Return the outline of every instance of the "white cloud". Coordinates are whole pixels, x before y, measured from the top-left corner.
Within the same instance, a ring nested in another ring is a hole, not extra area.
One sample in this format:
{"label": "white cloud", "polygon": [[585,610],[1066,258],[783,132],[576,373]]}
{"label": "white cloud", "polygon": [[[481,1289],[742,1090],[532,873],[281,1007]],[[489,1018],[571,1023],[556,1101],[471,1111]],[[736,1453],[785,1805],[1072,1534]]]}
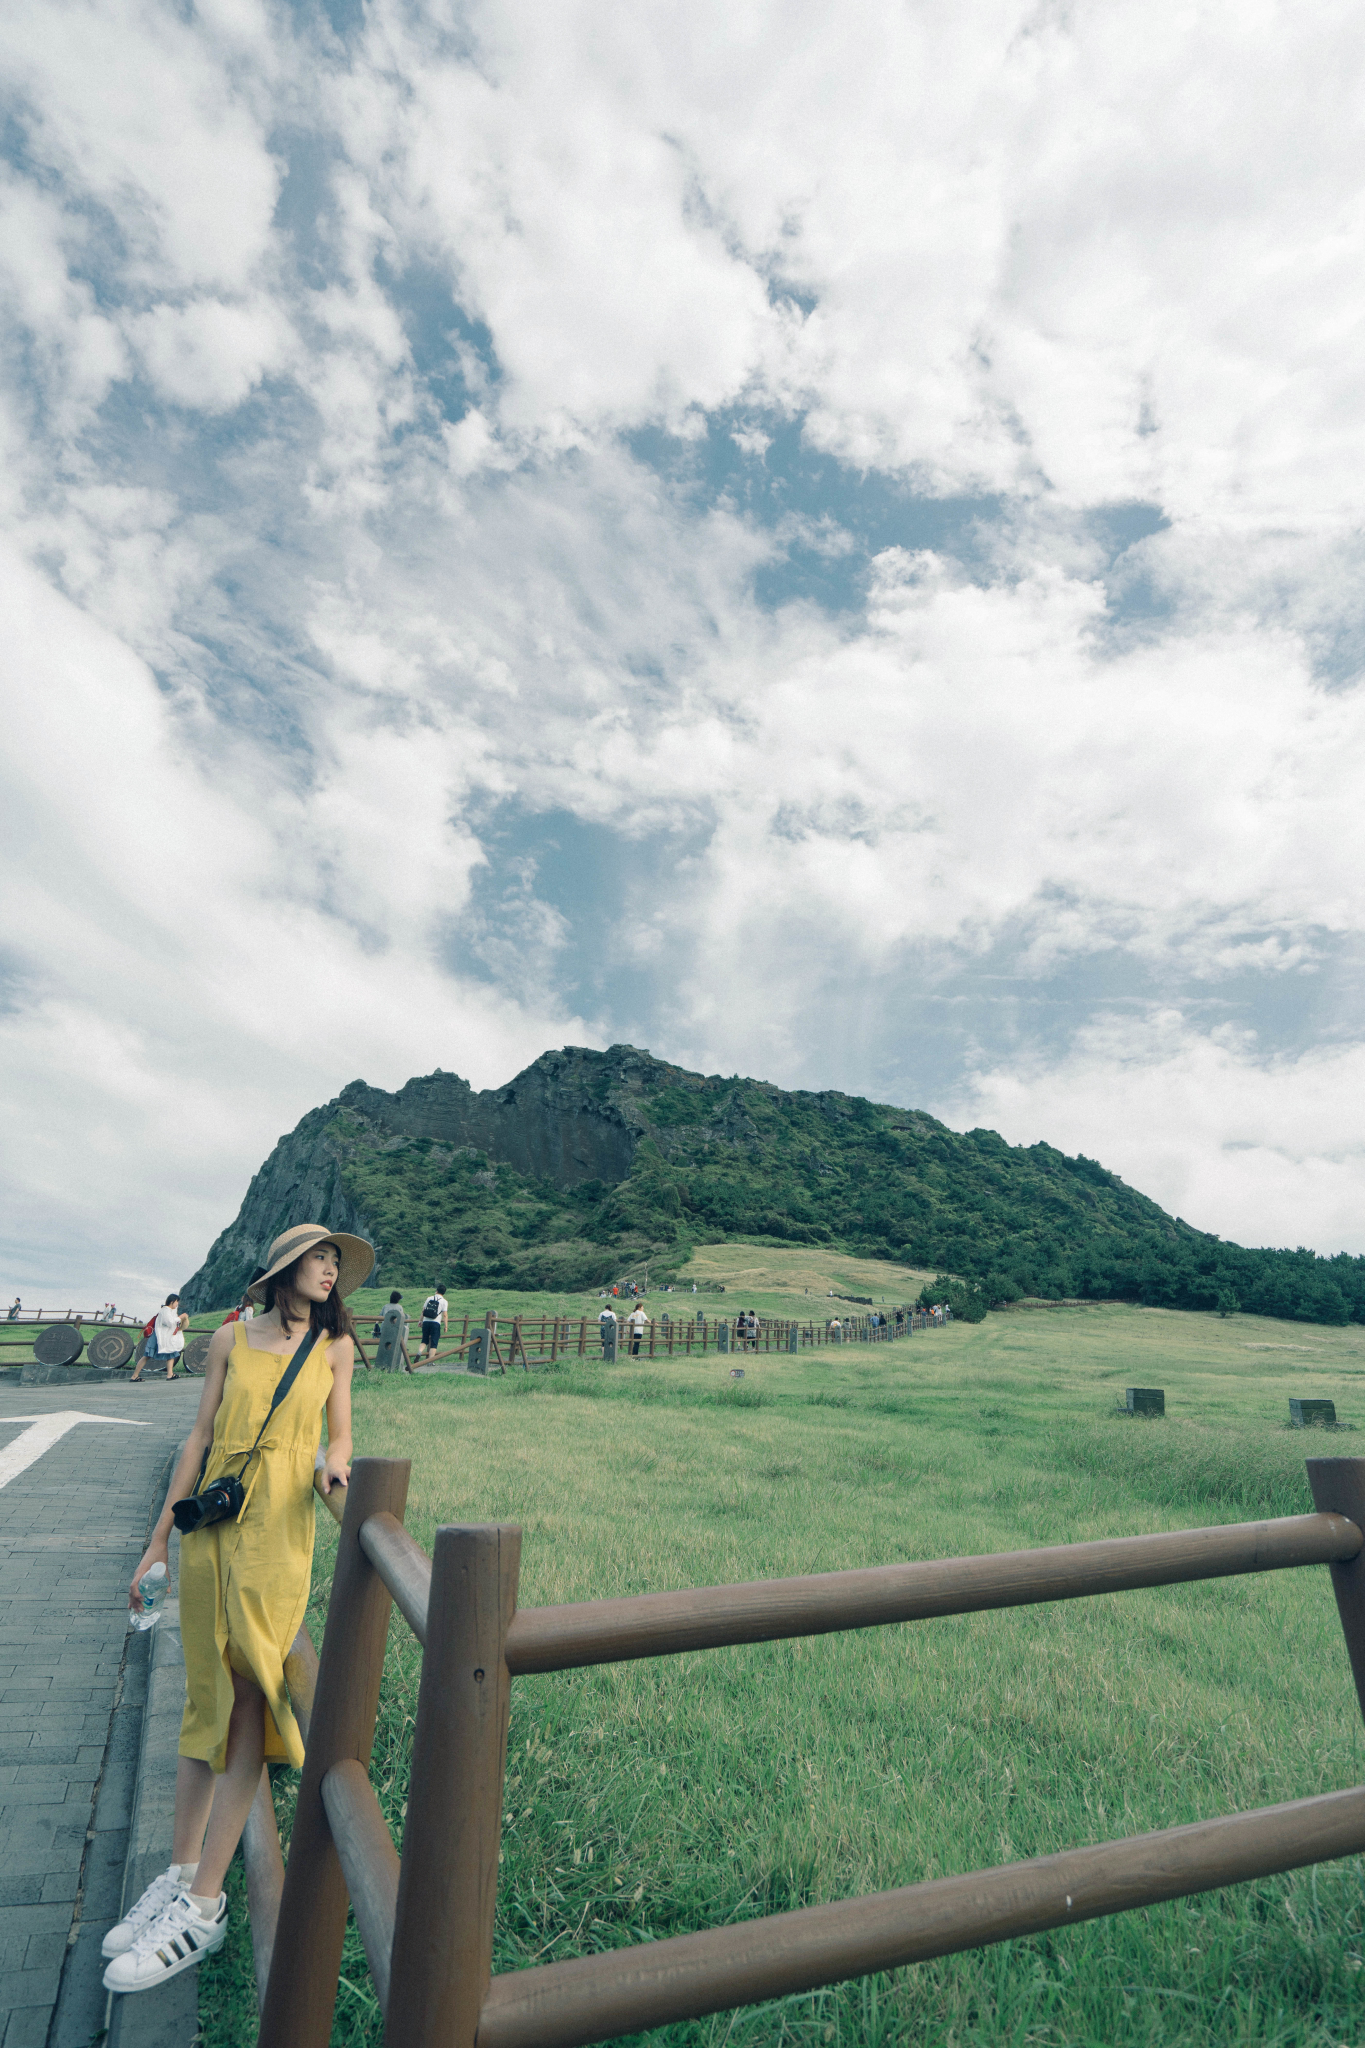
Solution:
{"label": "white cloud", "polygon": [[953,1120],[996,1127],[1012,1144],[1045,1140],[1069,1152],[1086,1151],[1186,1221],[1237,1242],[1365,1251],[1360,1195],[1365,1173],[1365,1048],[1358,1044],[1327,1045],[1290,1057],[1264,1057],[1247,1033],[1199,1030],[1177,1010],[1137,1018],[1103,1014],[1078,1033],[1065,1058],[1045,1068],[1028,1062],[981,1070],[952,1101]]}
{"label": "white cloud", "polygon": [[[1361,20],[1330,4],[1254,24],[1242,9],[844,7],[706,0],[687,14],[578,0],[554,10],[483,0],[462,16],[375,0],[349,43],[250,1],[47,0],[5,30],[24,152],[0,186],[6,348],[0,414],[14,624],[5,650],[14,1008],[0,1032],[25,1108],[15,1166],[42,1243],[82,1240],[139,1274],[195,1259],[275,1130],[357,1072],[389,1084],[439,1062],[491,1083],[563,1037],[657,1033],[698,1063],[956,1099],[896,1034],[919,991],[966,1003],[978,973],[1047,999],[1054,1021],[978,1051],[972,1099],[1114,1164],[1228,1234],[1338,1242],[1365,1189],[1359,1146],[1285,1139],[1355,1068],[1307,1001],[1362,926],[1362,696],[1316,682],[1365,669],[1358,579]],[[755,602],[753,573],[791,548],[832,575],[858,556],[858,469],[945,491],[1001,493],[963,547],[879,544],[865,612]],[[500,847],[486,816],[499,803],[613,829],[623,846],[618,898],[577,934],[559,867]],[[1270,985],[1303,1022],[1284,1056],[1182,1021],[1129,1043],[1077,977],[1110,968],[1176,1010],[1235,987],[1240,1030]],[[1170,523],[1110,568],[1096,507],[1154,500]],[[126,1182],[126,1133],[169,1174],[107,1243],[96,1220]],[[822,501],[790,463],[781,420],[801,412],[807,441],[850,466]],[[678,435],[695,468],[676,489],[619,437],[641,427]],[[597,1011],[571,989],[576,943],[605,949],[621,962]],[[44,1130],[100,1162],[77,1197],[39,1156]],[[713,442],[750,468],[723,490],[704,481]],[[648,835],[677,828],[678,857],[650,866]],[[1129,1155],[1154,1117],[1183,1135]],[[174,985],[169,1003],[146,1002],[148,963]],[[1247,1121],[1261,1084],[1281,1121]]]}
{"label": "white cloud", "polygon": [[212,412],[228,411],[241,403],[266,375],[282,367],[289,352],[290,335],[286,324],[268,300],[238,306],[220,301],[197,301],[185,306],[160,305],[128,322],[128,332],[139,348],[148,375],[162,396],[174,405]]}
{"label": "white cloud", "polygon": [[17,1278],[28,1289],[83,1282],[101,1298],[103,1270],[185,1277],[277,1134],[359,1072],[377,1085],[397,1086],[442,1046],[448,1063],[489,1085],[575,1027],[553,1000],[517,1002],[437,970],[431,931],[460,896],[466,867],[441,839],[440,791],[423,780],[420,763],[320,721],[321,789],[311,801],[295,786],[289,760],[243,746],[230,773],[196,744],[199,736],[138,660],[5,548],[1,583],[9,676],[3,796],[6,842],[5,957],[18,999],[0,1019],[0,1059],[7,1101],[5,1178],[14,1207],[8,1232],[31,1262]]}
{"label": "white cloud", "polygon": [[264,126],[253,100],[268,93],[268,80],[243,72],[180,10],[153,0],[47,0],[47,4],[16,11],[5,24],[8,88],[28,114],[32,151],[38,162],[69,181],[73,192],[99,208],[126,242],[100,252],[105,265],[123,255],[130,280],[145,291],[244,290],[267,252],[281,169],[267,149]]}

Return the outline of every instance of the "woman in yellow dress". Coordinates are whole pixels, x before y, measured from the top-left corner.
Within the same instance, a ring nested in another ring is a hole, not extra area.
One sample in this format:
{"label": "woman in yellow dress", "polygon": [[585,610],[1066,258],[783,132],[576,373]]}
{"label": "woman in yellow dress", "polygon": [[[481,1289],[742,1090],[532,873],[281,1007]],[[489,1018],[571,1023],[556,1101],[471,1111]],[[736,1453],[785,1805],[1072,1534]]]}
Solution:
{"label": "woman in yellow dress", "polygon": [[[179,1605],[187,1684],[177,1779],[173,1863],[104,1939],[107,1989],[126,1992],[147,1989],[197,1964],[226,1938],[227,1908],[223,1883],[268,1760],[303,1764],[303,1745],[284,1682],[283,1662],[306,1613],[314,1537],[313,1474],[322,1493],[347,1484],[351,1451],[352,1322],[342,1298],[370,1275],[375,1255],[366,1241],[308,1223],[277,1237],[250,1294],[265,1303],[265,1314],[224,1324],[211,1339],[201,1404],[151,1540],[133,1578],[128,1604],[141,1611],[140,1580],[154,1563],[167,1564],[173,1503],[223,1476],[238,1475],[246,1495],[239,1514],[191,1530],[181,1540]],[[271,1403],[294,1354],[312,1338],[298,1375],[271,1414]],[[318,1457],[324,1406],[328,1425],[325,1457]]]}

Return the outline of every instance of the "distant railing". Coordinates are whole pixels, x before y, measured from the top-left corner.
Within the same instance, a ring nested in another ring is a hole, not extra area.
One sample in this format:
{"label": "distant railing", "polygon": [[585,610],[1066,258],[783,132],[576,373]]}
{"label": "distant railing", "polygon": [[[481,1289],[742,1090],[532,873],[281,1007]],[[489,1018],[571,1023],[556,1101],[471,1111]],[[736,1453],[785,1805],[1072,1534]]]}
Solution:
{"label": "distant railing", "polygon": [[[427,1364],[464,1363],[467,1370],[480,1374],[520,1364],[526,1370],[572,1356],[613,1359],[623,1354],[650,1358],[703,1356],[713,1352],[793,1352],[827,1345],[891,1341],[952,1319],[950,1310],[938,1319],[904,1304],[873,1315],[806,1319],[763,1318],[741,1330],[738,1317],[661,1312],[634,1326],[628,1297],[615,1306],[616,1322],[595,1317],[501,1315],[489,1310],[482,1320],[465,1314],[458,1337],[444,1338]],[[362,1346],[364,1364],[370,1362]]]}
{"label": "distant railing", "polygon": [[0,1327],[32,1323],[70,1323],[119,1327],[141,1327],[147,1318],[122,1312],[111,1314],[103,1310],[89,1311],[74,1308],[60,1311],[43,1309],[10,1311],[0,1310]]}
{"label": "distant railing", "polygon": [[[327,1500],[342,1526],[286,1872],[281,1878],[273,1812],[252,1816],[247,1874],[262,2001],[260,2048],[327,2048],[350,1898],[392,2048],[571,2048],[959,1951],[1365,1851],[1365,1786],[862,1897],[495,1975],[491,1974],[511,1681],[524,1674],[1317,1564],[1329,1564],[1359,1699],[1365,1703],[1365,1459],[1309,1460],[1315,1513],[1280,1520],[517,1611],[521,1531],[514,1524],[439,1528],[430,1560],[403,1528],[409,1473],[407,1461],[357,1459],[342,1504]],[[401,1860],[368,1775],[391,1601],[424,1647]]]}

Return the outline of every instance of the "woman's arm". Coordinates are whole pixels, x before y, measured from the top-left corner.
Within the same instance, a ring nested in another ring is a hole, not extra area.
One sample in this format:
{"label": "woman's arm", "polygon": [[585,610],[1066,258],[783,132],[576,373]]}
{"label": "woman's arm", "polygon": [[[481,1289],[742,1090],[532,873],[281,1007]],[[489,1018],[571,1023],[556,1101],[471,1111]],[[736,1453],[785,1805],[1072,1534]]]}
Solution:
{"label": "woman's arm", "polygon": [[224,1325],[213,1335],[207,1359],[205,1381],[196,1418],[172,1477],[166,1500],[146,1550],[133,1575],[129,1592],[129,1607],[141,1613],[143,1605],[139,1582],[154,1563],[168,1564],[168,1548],[174,1502],[185,1497],[196,1480],[205,1451],[212,1439],[215,1418],[222,1400],[228,1362],[236,1326]]}
{"label": "woman's arm", "polygon": [[354,1360],[354,1345],[348,1335],[333,1340],[329,1350],[333,1381],[326,1408],[328,1431],[328,1443],[323,1464],[316,1476],[317,1489],[326,1496],[334,1484],[347,1486],[352,1448],[351,1407],[351,1383]]}

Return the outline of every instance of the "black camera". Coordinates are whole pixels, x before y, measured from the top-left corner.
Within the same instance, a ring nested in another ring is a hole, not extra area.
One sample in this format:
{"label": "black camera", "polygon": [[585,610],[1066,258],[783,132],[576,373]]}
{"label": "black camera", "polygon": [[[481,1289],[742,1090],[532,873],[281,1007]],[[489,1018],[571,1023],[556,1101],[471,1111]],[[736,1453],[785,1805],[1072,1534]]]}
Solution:
{"label": "black camera", "polygon": [[203,1527],[239,1515],[244,1503],[245,1491],[241,1478],[234,1474],[219,1476],[195,1494],[172,1504],[174,1524],[183,1535]]}
{"label": "black camera", "polygon": [[[211,1446],[205,1446],[194,1493],[172,1504],[173,1521],[178,1530],[184,1535],[242,1513],[246,1496],[242,1478],[236,1474],[222,1473],[206,1486],[201,1483],[209,1461]],[[290,1360],[277,1385],[265,1418],[249,1451],[242,1455],[244,1468],[257,1451],[276,1409],[292,1387],[318,1336],[317,1328],[310,1328]]]}

